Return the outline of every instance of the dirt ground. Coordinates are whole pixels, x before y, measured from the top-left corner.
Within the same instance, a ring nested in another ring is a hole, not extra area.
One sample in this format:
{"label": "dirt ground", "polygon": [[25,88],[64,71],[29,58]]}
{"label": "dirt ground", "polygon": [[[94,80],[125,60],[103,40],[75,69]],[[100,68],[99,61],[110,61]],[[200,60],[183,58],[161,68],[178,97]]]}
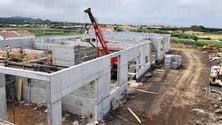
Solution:
{"label": "dirt ground", "polygon": [[215,113],[215,110],[220,109],[222,105],[220,100],[221,94],[219,87],[213,86],[218,91],[215,93],[211,93],[208,84],[208,79],[210,68],[210,66],[214,64],[210,62],[208,58],[208,54],[204,54],[200,51],[192,49],[173,49],[172,53],[181,55],[183,65],[181,69],[173,70],[174,69],[166,70],[160,69],[156,71],[155,75],[151,78],[146,79],[146,82],[139,86],[139,89],[154,92],[159,94],[151,94],[137,91],[130,96],[134,97],[128,101],[125,105],[116,111],[113,116],[113,120],[109,121],[107,125],[120,125],[124,124],[131,125],[139,124],[135,118],[131,115],[127,109],[128,107],[132,109],[135,113],[141,119],[142,123],[140,124],[149,125],[195,125],[193,124],[204,125],[208,124],[210,125],[214,124],[216,125],[221,124],[221,115]]}
{"label": "dirt ground", "polygon": [[[207,125],[216,125],[221,124],[222,116],[218,111],[215,113],[216,110],[220,110],[222,105],[222,100],[222,92],[220,87],[214,86],[208,87],[208,79],[210,68],[214,63],[210,62],[208,58],[208,54],[204,54],[200,51],[193,49],[177,49],[179,48],[171,50],[173,54],[178,54],[182,56],[182,61],[183,65],[181,69],[175,69],[177,70],[170,69],[166,70],[163,68],[155,70],[153,77],[145,79],[145,82],[141,83],[137,83],[140,90],[149,91],[157,93],[158,94],[153,94],[132,90],[127,100],[122,107],[114,111],[110,112],[101,124],[112,125],[134,125],[139,124],[135,118],[131,115],[127,108],[131,108],[135,113],[141,120],[143,125]],[[37,106],[22,106],[25,112],[18,112],[18,107],[14,108],[21,119],[16,119],[18,125],[32,125],[29,123],[36,123],[36,125],[45,125],[47,122],[47,113],[44,113],[45,107],[40,108],[33,111],[32,110]],[[82,117],[69,114],[63,114],[63,125],[72,125],[75,120],[79,123],[83,125],[87,123],[87,118]],[[12,107],[8,111],[9,121],[13,122],[12,111]],[[22,121],[29,118],[29,121]],[[23,116],[24,114],[24,118],[20,116]],[[30,115],[30,111],[32,112]]]}

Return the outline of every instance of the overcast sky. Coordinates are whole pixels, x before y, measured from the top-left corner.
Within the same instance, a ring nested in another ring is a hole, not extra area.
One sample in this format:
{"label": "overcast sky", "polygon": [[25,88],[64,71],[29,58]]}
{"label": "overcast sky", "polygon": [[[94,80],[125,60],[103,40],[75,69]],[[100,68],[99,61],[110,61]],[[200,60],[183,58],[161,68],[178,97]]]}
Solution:
{"label": "overcast sky", "polygon": [[29,17],[47,19],[54,21],[82,22],[89,22],[89,19],[83,11],[87,8],[91,6],[93,15],[96,17],[99,23],[124,24],[131,24],[138,25],[145,24],[149,25],[158,24],[175,26],[180,26],[201,25],[208,27],[218,27],[222,28],[222,0],[0,0],[0,17],[22,16]]}

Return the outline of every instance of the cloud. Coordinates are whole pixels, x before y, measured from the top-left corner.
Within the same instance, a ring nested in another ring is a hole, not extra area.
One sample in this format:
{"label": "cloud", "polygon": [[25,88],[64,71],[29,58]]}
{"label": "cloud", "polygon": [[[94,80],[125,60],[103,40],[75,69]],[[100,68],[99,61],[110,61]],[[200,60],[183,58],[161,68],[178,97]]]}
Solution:
{"label": "cloud", "polygon": [[195,24],[198,25],[202,25],[210,27],[222,27],[222,18],[220,13],[222,9],[219,5],[222,5],[222,1],[220,0],[161,0],[111,0],[113,1],[105,0],[42,0],[0,0],[0,16],[4,17],[17,16],[26,16],[30,17],[48,19],[56,21],[84,22],[89,22],[89,19],[86,19],[86,15],[83,11],[87,8],[91,6],[93,15],[95,16],[100,23],[125,24],[159,24],[168,25],[187,26]]}

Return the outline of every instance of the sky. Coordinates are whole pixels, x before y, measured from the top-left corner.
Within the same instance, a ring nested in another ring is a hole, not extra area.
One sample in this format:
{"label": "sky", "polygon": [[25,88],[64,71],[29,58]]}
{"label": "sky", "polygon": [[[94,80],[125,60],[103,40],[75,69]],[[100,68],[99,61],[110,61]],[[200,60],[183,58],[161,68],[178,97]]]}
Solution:
{"label": "sky", "polygon": [[84,12],[84,10],[90,7],[94,16],[98,21],[100,23],[107,24],[146,25],[154,25],[177,26],[181,26],[202,25],[206,27],[215,27],[222,28],[222,6],[222,0],[0,0],[0,17],[4,17],[19,16],[37,18],[48,19],[52,21],[80,22],[85,23],[90,22],[88,16]]}

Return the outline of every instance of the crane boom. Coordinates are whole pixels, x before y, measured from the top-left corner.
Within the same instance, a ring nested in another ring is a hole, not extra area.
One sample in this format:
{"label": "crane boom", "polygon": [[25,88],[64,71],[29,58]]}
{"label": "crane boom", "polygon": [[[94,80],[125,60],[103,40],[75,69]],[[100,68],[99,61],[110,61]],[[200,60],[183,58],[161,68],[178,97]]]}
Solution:
{"label": "crane boom", "polygon": [[84,11],[84,12],[88,14],[94,29],[95,33],[95,34],[101,45],[103,49],[105,55],[108,55],[110,53],[108,48],[106,44],[100,29],[96,20],[92,14],[91,12],[91,8],[89,8]]}
{"label": "crane boom", "polygon": [[[84,12],[88,14],[92,24],[95,31],[95,34],[97,38],[102,46],[104,54],[106,55],[110,54],[109,50],[107,46],[101,31],[96,20],[93,16],[91,12],[91,8],[89,8],[84,11]],[[111,70],[111,78],[112,78],[116,79],[117,77],[117,69],[118,61],[117,57],[112,57],[114,58],[111,58],[112,69]],[[97,47],[97,55],[99,55],[99,50]]]}

